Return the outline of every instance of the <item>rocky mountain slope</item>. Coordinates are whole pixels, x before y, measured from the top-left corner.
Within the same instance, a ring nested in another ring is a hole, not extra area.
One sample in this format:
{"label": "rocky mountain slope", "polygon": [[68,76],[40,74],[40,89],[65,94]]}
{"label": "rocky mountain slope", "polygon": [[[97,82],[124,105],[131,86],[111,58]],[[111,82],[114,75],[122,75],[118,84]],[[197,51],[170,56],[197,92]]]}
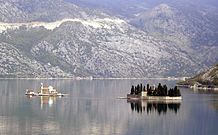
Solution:
{"label": "rocky mountain slope", "polygon": [[[89,1],[85,0],[79,0],[75,3],[78,5],[81,5],[89,7],[95,6],[95,8],[103,9],[112,14],[116,15],[125,19],[132,25],[161,41],[165,41],[177,46],[182,51],[190,56],[190,59],[195,59],[202,63],[206,64],[207,66],[211,66],[218,61],[217,53],[212,50],[217,50],[218,42],[217,38],[218,34],[218,27],[217,23],[218,13],[217,15],[218,9],[217,7],[218,3],[214,0],[210,0],[206,1],[202,0],[198,0],[196,5],[196,1],[184,0],[149,0],[145,1],[141,0],[134,1],[130,0],[127,2],[124,0],[113,0],[115,1],[104,0],[101,2],[98,0],[93,0]],[[103,5],[106,3],[111,3],[108,7]],[[69,1],[74,2],[70,0]]]}
{"label": "rocky mountain slope", "polygon": [[126,20],[131,24],[136,27],[161,40],[168,40],[173,42],[179,46],[184,45],[189,45],[196,49],[200,49],[197,47],[206,46],[218,46],[218,39],[216,38],[218,35],[218,24],[217,26],[218,18],[218,9],[217,7],[218,3],[214,0],[207,0],[209,1],[202,0],[198,0],[198,2],[191,0],[145,0],[147,1],[139,0],[134,1],[132,0],[116,0],[112,1],[106,0],[79,0],[77,1],[67,0],[80,6],[84,6],[92,8],[97,8],[104,11],[109,12],[110,14],[118,16]]}
{"label": "rocky mountain slope", "polygon": [[196,83],[198,83],[208,85],[217,85],[218,87],[218,64],[214,66],[208,70],[197,75],[192,78],[188,79],[185,81],[180,83],[180,84],[184,84],[188,85],[186,84],[192,85]]}
{"label": "rocky mountain slope", "polygon": [[165,38],[161,38],[153,33],[142,30],[128,23],[128,21],[107,15],[101,12],[80,7],[62,0],[55,0],[51,1],[37,0],[33,1],[25,0],[9,0],[1,2],[0,11],[0,63],[1,77],[87,77],[91,76],[96,77],[156,77],[179,76],[186,76],[195,73],[200,70],[207,68],[209,64],[214,63],[218,58],[218,47],[214,45],[193,47],[188,41],[182,44],[176,40]]}
{"label": "rocky mountain slope", "polygon": [[[58,26],[53,29],[47,29],[39,25],[46,26],[51,23],[41,23],[37,22],[37,27],[33,27],[35,23],[25,25],[23,24],[17,29],[8,30],[0,35],[2,41],[1,46],[6,46],[12,48],[16,54],[12,53],[7,53],[7,55],[0,55],[8,58],[1,62],[3,73],[9,73],[21,77],[27,73],[34,77],[34,76],[59,77],[77,76],[112,77],[155,77],[173,75],[175,74],[180,75],[189,73],[191,67],[195,67],[196,71],[198,68],[198,61],[190,60],[188,55],[180,51],[181,50],[167,42],[160,41],[133,27],[123,20],[119,19],[103,18],[105,19],[84,20],[80,20],[57,21],[60,22],[64,22],[62,24],[56,23],[51,24],[57,24]],[[21,57],[17,54],[22,55],[22,59],[16,59]],[[18,63],[15,65],[10,63]],[[8,69],[12,69],[9,72]]]}
{"label": "rocky mountain slope", "polygon": [[218,41],[216,37],[218,36],[217,30],[218,28],[217,23],[218,19],[217,21],[218,14],[214,13],[218,10],[206,9],[200,9],[197,7],[190,8],[191,5],[183,6],[173,6],[166,4],[161,4],[144,13],[142,13],[135,19],[133,19],[131,23],[137,27],[138,27],[150,33],[154,36],[164,39],[168,39],[176,42],[180,45],[181,44],[188,44],[194,47],[198,46],[207,45],[211,46],[216,45],[218,44]]}
{"label": "rocky mountain slope", "polygon": [[[167,40],[172,42],[179,47],[188,46],[195,50],[195,54],[190,54],[192,53],[185,51],[193,57],[197,56],[199,60],[208,65],[215,64],[218,60],[218,56],[213,52],[208,51],[207,49],[211,50],[211,48],[217,48],[218,44],[218,40],[216,37],[218,36],[217,29],[218,31],[217,20],[218,14],[216,14],[217,9],[200,9],[197,7],[191,7],[191,5],[177,6],[173,6],[165,4],[161,4],[157,6],[146,12],[141,14],[137,17],[131,21],[132,24],[160,40]],[[203,53],[203,58],[202,56],[197,53]],[[205,58],[206,55],[206,60]]]}

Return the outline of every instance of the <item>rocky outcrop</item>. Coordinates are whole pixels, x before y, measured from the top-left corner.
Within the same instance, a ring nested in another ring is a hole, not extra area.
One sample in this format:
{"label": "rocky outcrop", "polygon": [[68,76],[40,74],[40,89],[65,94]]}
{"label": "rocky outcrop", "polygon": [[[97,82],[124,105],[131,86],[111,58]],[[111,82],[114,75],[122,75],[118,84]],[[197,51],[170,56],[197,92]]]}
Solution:
{"label": "rocky outcrop", "polygon": [[187,81],[181,82],[178,84],[187,85],[193,85],[197,83],[197,84],[210,85],[214,85],[218,86],[218,64],[214,66],[206,71],[203,72],[197,75],[192,78],[185,80]]}

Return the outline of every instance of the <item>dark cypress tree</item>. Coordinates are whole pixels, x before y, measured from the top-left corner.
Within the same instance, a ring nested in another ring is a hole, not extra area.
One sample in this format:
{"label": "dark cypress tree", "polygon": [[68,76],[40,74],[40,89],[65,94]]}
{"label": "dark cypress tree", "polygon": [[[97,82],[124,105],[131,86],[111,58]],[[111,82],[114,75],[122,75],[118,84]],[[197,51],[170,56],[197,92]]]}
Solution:
{"label": "dark cypress tree", "polygon": [[168,94],[168,96],[172,97],[173,95],[173,89],[169,89]]}
{"label": "dark cypress tree", "polygon": [[141,82],[140,87],[140,92],[144,91],[143,90],[143,87]]}
{"label": "dark cypress tree", "polygon": [[140,92],[140,87],[138,83],[137,88],[137,96]]}
{"label": "dark cypress tree", "polygon": [[132,84],[131,93],[129,94],[133,95],[135,93],[134,86]]}
{"label": "dark cypress tree", "polygon": [[150,96],[152,96],[152,92],[151,89],[148,89],[147,91],[147,95]]}
{"label": "dark cypress tree", "polygon": [[181,96],[180,90],[179,90],[177,86],[175,86],[174,91],[174,96],[178,96],[176,97]]}
{"label": "dark cypress tree", "polygon": [[167,96],[167,86],[165,84],[163,87],[163,96]]}
{"label": "dark cypress tree", "polygon": [[173,96],[177,96],[178,95],[177,90],[177,86],[174,87]]}
{"label": "dark cypress tree", "polygon": [[163,96],[163,88],[160,82],[158,85],[157,92],[157,96]]}
{"label": "dark cypress tree", "polygon": [[147,92],[149,89],[149,84],[147,84]]}
{"label": "dark cypress tree", "polygon": [[137,87],[135,85],[135,91],[134,89],[135,93],[134,91],[135,95],[137,95]]}
{"label": "dark cypress tree", "polygon": [[160,82],[158,85],[158,89],[161,90],[162,88],[162,86]]}
{"label": "dark cypress tree", "polygon": [[181,94],[179,89],[177,89],[177,96],[181,96]]}

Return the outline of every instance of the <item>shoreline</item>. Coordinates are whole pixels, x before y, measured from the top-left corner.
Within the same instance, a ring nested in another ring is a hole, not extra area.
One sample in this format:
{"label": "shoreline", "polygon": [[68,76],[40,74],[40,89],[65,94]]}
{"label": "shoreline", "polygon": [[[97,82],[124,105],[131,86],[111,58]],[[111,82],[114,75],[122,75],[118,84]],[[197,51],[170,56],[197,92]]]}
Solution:
{"label": "shoreline", "polygon": [[173,100],[171,101],[176,100],[182,100],[182,96],[147,96],[135,95],[127,94],[127,99],[132,100],[144,100],[159,101],[163,101],[170,100],[168,101]]}
{"label": "shoreline", "polygon": [[216,85],[212,86],[214,87],[209,87],[212,85],[195,86],[196,85],[176,85],[179,87],[185,88],[189,88],[195,90],[211,90],[218,91],[218,86]]}
{"label": "shoreline", "polygon": [[183,80],[183,77],[177,77],[171,78],[167,77],[155,78],[143,77],[145,78],[124,78],[126,77],[122,78],[123,77],[119,78],[95,78],[83,77],[85,78],[81,77],[77,77],[73,78],[0,78],[0,80]]}

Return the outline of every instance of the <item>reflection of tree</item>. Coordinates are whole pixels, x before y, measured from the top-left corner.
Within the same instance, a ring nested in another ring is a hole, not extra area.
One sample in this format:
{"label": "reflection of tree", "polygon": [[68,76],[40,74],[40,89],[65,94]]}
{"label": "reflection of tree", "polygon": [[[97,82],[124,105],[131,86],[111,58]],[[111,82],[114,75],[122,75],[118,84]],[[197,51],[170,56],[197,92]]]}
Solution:
{"label": "reflection of tree", "polygon": [[180,102],[175,103],[171,102],[167,103],[168,102],[154,102],[138,101],[127,101],[129,102],[131,106],[131,110],[134,111],[138,112],[139,113],[145,112],[145,110],[146,110],[148,114],[153,112],[156,111],[157,111],[160,116],[161,113],[166,114],[168,110],[171,110],[175,112],[176,113],[177,113],[180,107]]}
{"label": "reflection of tree", "polygon": [[131,108],[134,112],[135,111],[139,113],[143,113],[141,112],[145,111],[145,107],[142,106],[140,102],[130,102],[131,106]]}
{"label": "reflection of tree", "polygon": [[49,105],[51,107],[54,103],[55,101],[56,103],[56,97],[50,96],[41,96],[40,99],[41,107],[42,109],[43,105]]}
{"label": "reflection of tree", "polygon": [[170,103],[172,104],[168,104],[168,108],[171,110],[175,110],[174,111],[176,114],[177,112],[178,111],[180,107],[180,103]]}
{"label": "reflection of tree", "polygon": [[57,97],[53,96],[39,96],[41,97],[33,96],[27,96],[28,99],[31,100],[34,98],[39,98],[40,102],[41,109],[44,107],[42,106],[47,107],[45,106],[52,107],[52,105],[56,102],[57,98],[56,100]]}

